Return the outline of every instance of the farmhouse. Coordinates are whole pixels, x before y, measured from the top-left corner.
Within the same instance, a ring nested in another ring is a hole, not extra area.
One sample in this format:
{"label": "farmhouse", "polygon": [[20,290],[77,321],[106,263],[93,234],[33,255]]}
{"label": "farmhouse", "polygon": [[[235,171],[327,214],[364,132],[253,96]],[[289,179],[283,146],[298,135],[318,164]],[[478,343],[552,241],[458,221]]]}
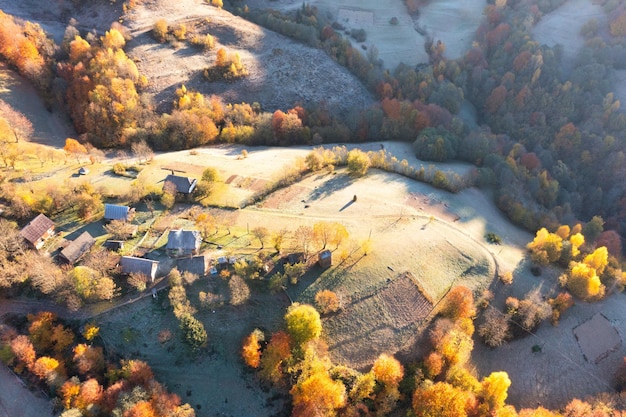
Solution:
{"label": "farmhouse", "polygon": [[172,257],[188,256],[193,255],[197,255],[200,248],[201,238],[199,231],[171,230],[168,235],[168,241],[166,247],[167,254]]}
{"label": "farmhouse", "polygon": [[157,261],[141,258],[129,256],[123,256],[120,260],[121,273],[126,274],[142,274],[150,278],[150,281],[153,282],[156,277],[157,270],[159,262]]}
{"label": "farmhouse", "polygon": [[54,235],[54,223],[47,217],[43,214],[40,214],[29,222],[20,232],[20,236],[26,241],[28,245],[37,250],[39,250],[44,244],[46,240]]}
{"label": "farmhouse", "polygon": [[197,184],[197,179],[170,174],[165,178],[164,183],[163,189],[173,186],[177,193],[186,194],[191,194],[194,190]]}
{"label": "farmhouse", "polygon": [[83,232],[81,235],[65,247],[59,254],[60,258],[69,264],[74,264],[92,248],[95,243],[95,239],[87,232]]}
{"label": "farmhouse", "polygon": [[196,256],[189,258],[182,258],[177,261],[177,268],[181,273],[185,272],[189,272],[198,276],[199,277],[203,277],[208,269],[210,264],[210,257],[202,255],[200,256]]}
{"label": "farmhouse", "polygon": [[110,204],[105,204],[105,210],[103,219],[107,222],[114,220],[130,221],[134,216],[136,210],[127,206],[116,205]]}

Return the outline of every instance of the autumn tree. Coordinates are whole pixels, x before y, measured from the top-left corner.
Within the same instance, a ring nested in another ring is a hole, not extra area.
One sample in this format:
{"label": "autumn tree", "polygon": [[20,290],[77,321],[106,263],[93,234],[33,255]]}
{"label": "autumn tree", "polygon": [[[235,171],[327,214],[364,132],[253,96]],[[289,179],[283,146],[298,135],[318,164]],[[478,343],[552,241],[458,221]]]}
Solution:
{"label": "autumn tree", "polygon": [[344,240],[348,238],[348,233],[346,228],[341,223],[335,222],[329,222],[321,221],[323,222],[318,222],[313,225],[313,239],[324,249],[326,249],[327,245],[334,245],[336,249]]}
{"label": "autumn tree", "polygon": [[73,360],[78,373],[83,376],[89,376],[96,377],[105,369],[105,363],[103,350],[101,347],[84,344],[77,344],[73,350]]}
{"label": "autumn tree", "polygon": [[87,150],[85,146],[80,143],[76,140],[71,138],[67,138],[65,142],[64,150],[68,156],[71,156],[75,158],[78,163],[81,158],[87,155]]}
{"label": "autumn tree", "polygon": [[489,410],[495,412],[504,407],[506,399],[508,395],[507,391],[511,384],[511,382],[506,372],[492,372],[491,374],[483,379],[481,383],[481,389],[480,393],[485,403],[489,406]]}
{"label": "autumn tree", "polygon": [[30,368],[35,363],[36,357],[36,353],[34,348],[28,336],[20,335],[11,340],[10,345],[12,351],[18,361],[17,365],[15,368],[16,372],[21,373],[24,368]]}
{"label": "autumn tree", "polygon": [[315,302],[319,310],[323,314],[327,314],[337,312],[341,306],[339,298],[335,292],[328,290],[321,290],[316,293],[315,298]]}
{"label": "autumn tree", "polygon": [[560,259],[563,244],[562,239],[558,234],[548,232],[546,228],[542,228],[536,232],[536,236],[533,241],[528,244],[527,247],[531,252],[531,257],[534,262],[544,265],[555,262]]}
{"label": "autumn tree", "polygon": [[491,347],[496,347],[501,345],[507,341],[511,336],[509,321],[509,316],[501,312],[494,308],[490,308],[484,313],[483,318],[484,322],[478,326],[478,333],[483,339],[486,344]]}
{"label": "autumn tree", "polygon": [[468,288],[464,286],[454,286],[445,297],[444,304],[440,312],[442,316],[446,317],[454,321],[463,318],[472,318],[475,314],[474,299],[472,291]]}
{"label": "autumn tree", "polygon": [[357,177],[364,176],[367,172],[370,166],[370,160],[367,154],[359,149],[357,148],[351,150],[348,154],[347,162],[348,172],[352,175]]}
{"label": "autumn tree", "polygon": [[154,158],[154,154],[151,148],[145,140],[141,140],[131,143],[131,150],[133,154],[138,160],[140,163],[145,162],[149,162]]}
{"label": "autumn tree", "polygon": [[[15,109],[9,104],[3,100],[0,99],[0,119],[4,120],[15,142],[18,143],[22,140],[29,140],[34,131],[33,125],[25,115]],[[0,129],[0,140],[4,141],[7,139],[3,134],[1,127]]]}
{"label": "autumn tree", "polygon": [[286,323],[288,333],[297,345],[301,346],[307,342],[320,336],[322,329],[321,320],[319,314],[314,307],[306,304],[294,303],[287,310],[287,312],[284,318]]}
{"label": "autumn tree", "polygon": [[133,236],[136,231],[136,226],[130,223],[123,220],[113,220],[106,224],[104,226],[105,231],[110,234],[113,239],[121,240],[125,240]]}
{"label": "autumn tree", "polygon": [[252,233],[259,241],[261,245],[261,249],[265,248],[264,247],[264,242],[269,233],[268,229],[262,226],[258,226],[252,229]]}
{"label": "autumn tree", "polygon": [[253,368],[258,368],[261,362],[261,347],[260,342],[264,341],[264,336],[262,331],[256,328],[253,332],[244,339],[242,350],[242,356],[246,365],[247,365]]}
{"label": "autumn tree", "polygon": [[290,336],[285,332],[280,331],[273,334],[266,348],[263,352],[260,361],[260,375],[262,379],[269,381],[275,384],[279,384],[282,380],[284,373],[283,365],[288,361],[291,356],[291,350],[293,342]]}
{"label": "autumn tree", "polygon": [[426,384],[416,390],[413,396],[412,406],[416,417],[467,417],[472,401],[472,395],[465,391],[457,388],[445,382],[440,382],[430,385]]}

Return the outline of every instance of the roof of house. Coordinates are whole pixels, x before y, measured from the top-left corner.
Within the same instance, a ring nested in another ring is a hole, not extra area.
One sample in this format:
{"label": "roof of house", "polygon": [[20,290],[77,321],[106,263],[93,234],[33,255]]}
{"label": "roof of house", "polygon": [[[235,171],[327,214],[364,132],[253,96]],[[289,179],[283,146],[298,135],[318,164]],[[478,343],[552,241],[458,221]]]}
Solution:
{"label": "roof of house", "polygon": [[192,273],[201,277],[205,275],[209,261],[208,257],[202,255],[188,258],[182,258],[177,261],[177,268],[181,273],[186,271]]}
{"label": "roof of house", "polygon": [[130,209],[130,207],[126,206],[117,205],[109,204],[105,204],[104,219],[109,220],[127,220]]}
{"label": "roof of house", "polygon": [[168,235],[168,241],[165,249],[187,249],[191,250],[198,249],[200,245],[201,241],[201,237],[199,232],[194,230],[171,230]]}
{"label": "roof of house", "polygon": [[129,256],[123,256],[120,260],[120,264],[122,273],[126,274],[135,273],[140,273],[145,275],[149,277],[152,276],[156,269],[154,265],[158,265],[158,261],[148,259]]}
{"label": "roof of house", "polygon": [[197,179],[170,174],[166,178],[164,182],[164,187],[169,183],[174,184],[177,192],[182,193],[188,194],[192,193],[195,188],[197,184]]}
{"label": "roof of house", "polygon": [[85,253],[89,251],[91,247],[95,244],[95,240],[89,233],[85,231],[77,238],[64,248],[60,253],[60,255],[72,264],[82,257]]}
{"label": "roof of house", "polygon": [[43,214],[39,214],[39,215],[29,222],[20,232],[20,236],[21,236],[28,241],[33,244],[43,237],[48,230],[54,226],[54,222],[47,217]]}

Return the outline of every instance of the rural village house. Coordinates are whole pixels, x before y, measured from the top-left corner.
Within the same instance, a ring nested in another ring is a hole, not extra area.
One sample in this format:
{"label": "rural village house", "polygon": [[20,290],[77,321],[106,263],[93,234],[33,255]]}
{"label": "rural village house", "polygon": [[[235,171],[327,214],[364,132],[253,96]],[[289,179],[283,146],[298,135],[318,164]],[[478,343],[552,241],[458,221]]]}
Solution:
{"label": "rural village house", "polygon": [[95,240],[89,233],[85,231],[77,238],[71,242],[61,251],[59,255],[63,260],[69,264],[74,264],[92,248],[95,244]]}
{"label": "rural village house", "polygon": [[20,232],[20,236],[34,249],[39,250],[44,244],[46,240],[54,235],[54,223],[47,217],[43,214],[40,214],[29,222]]}
{"label": "rural village house", "polygon": [[179,230],[171,230],[168,235],[168,241],[166,247],[167,255],[174,257],[197,255],[199,251],[201,243],[201,237],[199,231]]}
{"label": "rural village house", "polygon": [[165,190],[168,186],[168,184],[172,184],[177,193],[186,194],[191,194],[194,190],[197,184],[197,179],[170,174],[165,178],[163,187]]}
{"label": "rural village house", "polygon": [[127,221],[131,221],[135,213],[135,209],[127,206],[116,205],[110,204],[105,204],[103,220],[107,221],[118,220]]}
{"label": "rural village house", "polygon": [[207,256],[201,255],[199,256],[194,256],[190,258],[182,258],[177,261],[177,268],[181,273],[185,272],[189,272],[198,276],[199,277],[203,277],[206,273],[209,267],[210,263],[210,258]]}
{"label": "rural village house", "polygon": [[126,274],[142,274],[149,278],[152,283],[156,277],[159,262],[157,261],[141,258],[129,256],[123,256],[120,260],[121,273]]}

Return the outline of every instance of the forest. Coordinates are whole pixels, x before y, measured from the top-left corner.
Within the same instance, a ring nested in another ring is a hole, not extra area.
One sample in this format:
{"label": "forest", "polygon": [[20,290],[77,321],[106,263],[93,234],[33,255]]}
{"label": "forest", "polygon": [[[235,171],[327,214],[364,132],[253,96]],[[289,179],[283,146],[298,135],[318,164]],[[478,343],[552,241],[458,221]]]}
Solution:
{"label": "forest", "polygon": [[[58,159],[99,162],[107,152],[130,152],[138,159],[136,166],[117,164],[112,171],[121,177],[140,172],[155,154],[219,144],[288,146],[399,141],[410,143],[415,156],[422,161],[445,162],[461,161],[474,165],[468,177],[415,169],[387,153],[345,148],[315,148],[296,166],[234,210],[254,205],[279,188],[286,188],[311,173],[331,172],[344,166],[352,179],[363,177],[371,167],[396,173],[453,193],[472,187],[493,190],[494,203],[512,222],[535,234],[526,247],[535,272],[560,267],[560,292],[549,298],[530,290],[523,299],[509,296],[501,310],[489,305],[495,295],[486,289],[479,295],[463,285],[449,289],[424,333],[424,356],[408,363],[381,353],[368,371],[334,363],[323,337],[323,321],[342,310],[340,298],[331,290],[318,291],[311,304],[296,302],[287,307],[280,329],[255,328],[241,342],[240,358],[261,383],[289,397],[293,416],[544,416],[622,416],[626,366],[615,371],[615,393],[571,401],[559,410],[514,407],[506,402],[511,381],[506,372],[494,372],[481,378],[469,365],[475,339],[494,349],[530,333],[549,318],[555,326],[575,301],[593,303],[622,290],[626,280],[623,242],[626,232],[626,116],[609,83],[612,72],[626,69],[626,7],[618,0],[602,0],[607,25],[591,19],[582,28],[585,45],[571,68],[564,68],[561,47],[548,47],[532,39],[531,27],[566,0],[497,0],[487,6],[471,47],[461,59],[446,59],[446,44],[431,39],[426,45],[429,64],[385,70],[373,47],[365,53],[350,43],[366,35],[355,30],[350,34],[306,3],[292,13],[250,9],[242,0],[210,0],[211,4],[322,51],[355,75],[377,100],[363,111],[341,112],[323,103],[296,103],[285,109],[263,109],[259,103],[229,103],[217,95],[206,95],[180,84],[167,106],[157,106],[148,92],[149,81],[125,49],[133,35],[117,21],[103,35],[68,25],[62,43],[56,44],[39,25],[0,12],[0,58],[32,84],[50,109],[61,109],[69,118],[78,135],[65,141],[64,153],[38,154],[41,164]],[[18,319],[0,327],[0,359],[36,387],[49,391],[61,416],[194,416],[194,409],[156,380],[148,364],[138,360],[109,360],[94,323],[81,328],[49,312]],[[78,187],[23,188],[2,176],[0,197],[10,220],[0,219],[0,236],[3,295],[15,296],[22,291],[55,298],[75,311],[88,304],[147,289],[148,280],[135,274],[119,285],[118,258],[106,250],[93,250],[78,266],[58,267],[48,258],[22,247],[17,227],[37,213],[57,215],[72,209],[84,223],[100,212],[107,197],[87,182]],[[200,75],[204,83],[236,83],[250,75],[244,58],[215,44],[215,38],[160,19],[149,30],[157,43],[186,43],[216,58]],[[198,277],[172,270],[166,279],[169,290],[167,309],[174,314],[191,357],[207,352],[207,333],[188,292]],[[261,253],[248,263],[233,262],[233,271],[220,274],[232,305],[244,304],[257,284],[266,259],[262,252],[270,237],[278,255],[287,229],[272,233],[263,226],[252,227]],[[193,205],[207,200],[223,180],[209,167],[189,198],[135,180],[128,194],[115,196],[126,203],[143,204],[152,216],[156,200],[164,213],[178,203]],[[0,157],[6,170],[14,169],[34,128],[22,113],[0,101]],[[348,232],[340,223],[321,223],[289,232],[306,255],[310,241],[321,247],[346,244]],[[303,278],[309,266],[295,262],[269,278],[262,292],[276,293]],[[205,243],[232,226],[199,211],[187,219],[200,230]],[[225,302],[219,294],[200,291],[197,304],[207,311]],[[105,231],[124,240],[133,233],[121,223],[110,223]],[[468,102],[476,110],[477,126],[470,125],[459,113]],[[512,284],[512,271],[502,271],[498,277],[503,286]],[[367,243],[360,242],[349,254],[368,255]],[[414,13],[424,4],[406,0],[407,9]],[[137,6],[141,0],[126,1],[125,11]],[[501,238],[493,233],[486,241],[496,245]]]}

